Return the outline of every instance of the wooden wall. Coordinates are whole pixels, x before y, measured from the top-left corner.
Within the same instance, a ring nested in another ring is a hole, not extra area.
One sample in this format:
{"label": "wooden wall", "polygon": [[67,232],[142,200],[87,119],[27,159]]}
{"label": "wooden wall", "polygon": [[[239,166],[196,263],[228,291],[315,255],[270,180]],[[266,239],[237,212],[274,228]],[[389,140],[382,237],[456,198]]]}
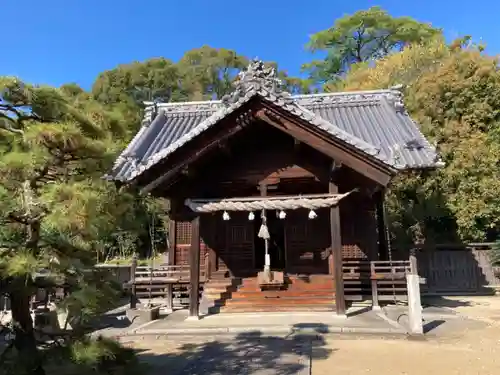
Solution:
{"label": "wooden wall", "polygon": [[[266,184],[268,195],[291,195],[324,193],[328,192],[332,163],[331,158],[304,144],[298,143],[290,136],[264,123],[255,123],[232,138],[219,149],[188,168],[175,187],[176,194],[185,194],[176,198],[177,202],[183,202],[185,198],[203,198],[260,196],[259,185]],[[341,168],[339,178],[339,192],[344,193],[358,187],[360,191],[344,199],[340,205],[341,232],[344,259],[376,259],[378,250],[375,205],[372,195],[375,183],[346,166]],[[328,272],[328,259],[331,243],[329,211],[318,210],[318,219],[308,220],[308,210],[289,211],[285,220],[285,246],[287,250],[287,267],[298,272]],[[255,222],[248,222],[247,213],[230,213],[232,219],[224,223],[220,212],[213,215],[203,214],[200,229],[204,247],[212,250],[216,253],[219,268],[247,269],[255,267]],[[180,222],[177,227],[176,262],[184,262],[188,259],[186,253],[190,238],[189,222]]]}
{"label": "wooden wall", "polygon": [[374,260],[378,259],[378,232],[375,207],[374,203],[370,198],[357,195],[354,193],[352,197],[348,197],[340,205],[341,232],[342,237],[343,255],[343,259],[353,259]]}
{"label": "wooden wall", "polygon": [[[240,213],[231,213],[230,221],[223,221],[220,213],[202,215],[201,225],[202,251],[201,257],[202,261],[209,256],[210,251],[214,251],[216,255],[216,268],[231,270],[238,274],[244,274],[244,270],[255,269],[255,232],[254,225],[258,225],[256,221],[249,221],[246,213]],[[285,221],[285,238],[287,271],[293,273],[328,273],[328,259],[331,243],[329,215],[327,209],[317,210],[318,218],[309,221],[307,210],[288,211]],[[343,254],[343,259],[358,259],[371,260],[378,259],[377,229],[374,205],[370,199],[353,195],[340,204],[340,208]],[[175,264],[184,264],[188,262],[191,233],[190,222],[186,221],[177,222]]]}

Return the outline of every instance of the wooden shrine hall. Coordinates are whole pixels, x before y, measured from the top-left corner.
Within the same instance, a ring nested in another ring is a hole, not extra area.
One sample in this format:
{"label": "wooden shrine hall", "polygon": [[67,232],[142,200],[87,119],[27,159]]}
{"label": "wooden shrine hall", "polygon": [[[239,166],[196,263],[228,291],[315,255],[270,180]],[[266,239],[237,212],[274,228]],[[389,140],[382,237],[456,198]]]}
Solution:
{"label": "wooden shrine hall", "polygon": [[431,169],[441,165],[438,155],[406,112],[399,89],[305,95],[293,95],[283,90],[274,70],[255,60],[239,75],[233,92],[218,101],[172,103],[148,103],[142,127],[117,160],[108,178],[118,183],[136,187],[142,192],[170,199],[170,233],[169,264],[189,267],[190,314],[198,317],[201,287],[202,298],[220,311],[265,311],[330,310],[343,315],[346,309],[347,279],[356,273],[350,265],[363,261],[384,261],[390,259],[384,214],[384,191],[395,174],[414,169]]}

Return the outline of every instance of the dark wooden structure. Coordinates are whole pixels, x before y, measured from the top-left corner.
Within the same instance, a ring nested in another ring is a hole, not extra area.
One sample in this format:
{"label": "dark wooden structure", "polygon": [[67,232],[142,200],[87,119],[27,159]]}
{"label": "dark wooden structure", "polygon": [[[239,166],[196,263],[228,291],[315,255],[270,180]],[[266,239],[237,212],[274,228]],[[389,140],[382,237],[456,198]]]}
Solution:
{"label": "dark wooden structure", "polygon": [[[191,294],[189,290],[191,286],[191,274],[189,264],[174,265],[162,264],[158,266],[137,266],[137,262],[135,258],[131,264],[130,280],[125,283],[125,288],[130,291],[130,308],[136,308],[137,302],[141,299],[145,300],[161,298],[165,300],[165,307],[170,310],[183,306],[190,305]],[[203,284],[207,281],[206,276],[206,269],[202,268],[200,271],[199,284],[199,290],[202,291]]]}
{"label": "dark wooden structure", "polygon": [[[213,308],[228,311],[305,310],[326,309],[345,315],[346,303],[345,278],[352,277],[350,262],[361,262],[385,261],[389,260],[383,207],[384,191],[393,176],[403,169],[436,167],[435,150],[425,140],[402,108],[399,93],[393,90],[337,95],[292,97],[278,88],[274,71],[254,61],[241,77],[234,93],[219,102],[168,104],[148,109],[144,126],[116,163],[111,179],[139,187],[143,192],[169,198],[171,207],[169,263],[177,266],[190,265],[190,315],[198,316],[200,281],[204,286],[204,297],[213,301]],[[265,266],[266,242],[258,235],[262,222],[260,210],[200,212],[186,202],[194,199],[220,202],[229,198],[262,202],[269,198],[300,201],[303,195],[338,197],[338,202],[312,208],[306,205],[283,210],[265,209],[266,223],[270,236],[267,246],[271,269],[283,273],[285,277],[283,290],[262,290],[256,276]],[[206,270],[200,279],[200,269]]]}

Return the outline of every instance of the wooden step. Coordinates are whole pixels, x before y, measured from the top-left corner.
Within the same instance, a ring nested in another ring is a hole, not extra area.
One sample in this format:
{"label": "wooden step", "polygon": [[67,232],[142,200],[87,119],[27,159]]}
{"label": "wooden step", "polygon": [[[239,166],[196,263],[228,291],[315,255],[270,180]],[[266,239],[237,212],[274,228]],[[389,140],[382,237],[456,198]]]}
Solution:
{"label": "wooden step", "polygon": [[204,291],[206,295],[211,294],[209,295],[214,295],[227,293],[229,292],[227,288],[223,289],[205,289],[205,291]]}
{"label": "wooden step", "polygon": [[332,290],[322,290],[300,291],[293,290],[273,291],[245,291],[239,290],[232,293],[232,298],[235,299],[243,298],[254,299],[269,298],[273,298],[298,297],[317,297],[334,298],[335,292]]}
{"label": "wooden step", "polygon": [[236,278],[225,275],[219,274],[211,274],[210,276],[210,280],[233,280]]}
{"label": "wooden step", "polygon": [[[297,286],[291,285],[285,286],[283,290],[295,291],[299,292],[301,291],[305,292],[312,291],[334,291],[335,289],[334,285],[328,284],[318,285],[314,285],[306,286]],[[261,291],[261,288],[258,286],[238,286],[238,292],[256,292]]]}
{"label": "wooden step", "polygon": [[204,288],[207,289],[219,290],[224,289],[231,287],[234,287],[233,284],[227,283],[207,283],[209,284],[205,284]]}
{"label": "wooden step", "polygon": [[223,291],[225,292],[217,293],[210,293],[204,292],[204,295],[207,299],[212,300],[224,300],[228,298],[231,298],[232,292],[228,291]]}
{"label": "wooden step", "polygon": [[296,297],[294,298],[263,298],[258,300],[252,299],[237,299],[231,298],[226,301],[226,306],[241,305],[250,305],[275,306],[290,306],[297,305],[295,306],[304,305],[328,305],[333,303],[333,298],[302,298]]}
{"label": "wooden step", "polygon": [[[285,283],[289,285],[309,285],[334,283],[333,278],[320,277],[318,278],[305,279],[293,278],[285,278]],[[254,285],[258,285],[258,280],[255,278],[246,278],[241,280],[241,284],[245,286]]]}
{"label": "wooden step", "polygon": [[[334,280],[333,276],[327,275],[314,275],[302,277],[301,276],[297,276],[291,275],[293,276],[286,276],[284,277],[285,281],[290,282],[295,282],[312,283],[316,282]],[[257,277],[250,277],[248,278],[244,278],[243,277],[242,282],[250,283],[255,282],[257,281]]]}
{"label": "wooden step", "polygon": [[210,282],[206,284],[205,283],[205,288],[221,289],[222,288],[232,287],[235,284],[224,282],[226,283],[214,283]]}

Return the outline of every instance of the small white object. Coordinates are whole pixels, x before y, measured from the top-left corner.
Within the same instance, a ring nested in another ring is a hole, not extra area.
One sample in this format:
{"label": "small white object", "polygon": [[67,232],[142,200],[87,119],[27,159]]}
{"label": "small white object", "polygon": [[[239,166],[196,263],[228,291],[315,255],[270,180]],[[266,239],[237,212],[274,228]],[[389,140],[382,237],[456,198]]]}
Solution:
{"label": "small white object", "polygon": [[314,210],[310,210],[309,215],[308,213],[308,218],[310,219],[314,219],[318,216],[317,215]]}
{"label": "small white object", "polygon": [[224,211],[223,216],[223,220],[226,221],[230,220],[230,217],[227,211]]}
{"label": "small white object", "polygon": [[285,219],[286,217],[286,212],[282,210],[279,212],[278,218],[279,216],[279,219]]}
{"label": "small white object", "polygon": [[270,238],[270,235],[266,224],[264,223],[262,223],[259,230],[258,235],[259,238],[268,239]]}
{"label": "small white object", "polygon": [[420,293],[420,284],[419,275],[415,274],[406,274],[407,284],[408,306],[409,333],[415,335],[423,335],[423,321],[421,300]]}
{"label": "small white object", "polygon": [[271,259],[270,261],[270,256],[269,254],[265,254],[265,265],[266,267],[270,267]]}
{"label": "small white object", "polygon": [[255,218],[255,216],[253,212],[250,212],[248,216],[248,220],[253,221]]}

